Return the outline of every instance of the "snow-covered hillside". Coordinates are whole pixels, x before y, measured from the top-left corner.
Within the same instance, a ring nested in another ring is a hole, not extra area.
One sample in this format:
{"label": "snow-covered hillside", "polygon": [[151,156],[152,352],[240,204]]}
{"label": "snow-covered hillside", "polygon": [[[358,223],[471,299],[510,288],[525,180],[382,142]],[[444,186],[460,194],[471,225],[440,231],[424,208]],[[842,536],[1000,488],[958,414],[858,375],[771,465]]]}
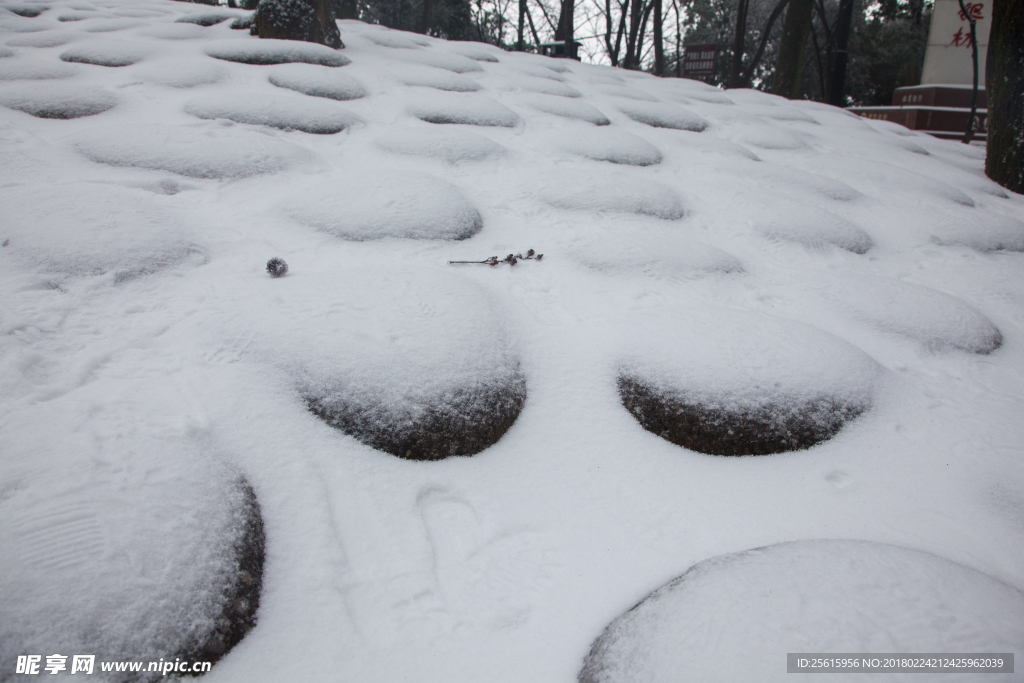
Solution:
{"label": "snow-covered hillside", "polygon": [[[786,652],[1024,652],[1024,201],[983,177],[984,148],[935,139],[824,105],[409,34],[355,22],[339,22],[345,49],[258,39],[230,25],[245,12],[160,0],[50,0],[0,4],[0,681],[14,679],[18,655],[95,654],[98,660],[216,659],[209,681],[348,681],[362,683],[569,683],[573,681],[786,680]],[[286,260],[289,273],[273,279],[264,267],[272,256]]]}

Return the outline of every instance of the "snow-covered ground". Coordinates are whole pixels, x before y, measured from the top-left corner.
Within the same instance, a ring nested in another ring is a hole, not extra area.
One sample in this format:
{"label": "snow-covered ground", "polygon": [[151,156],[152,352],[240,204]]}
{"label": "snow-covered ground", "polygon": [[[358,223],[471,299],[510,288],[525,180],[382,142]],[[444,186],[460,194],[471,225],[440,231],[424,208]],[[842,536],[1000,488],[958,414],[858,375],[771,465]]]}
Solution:
{"label": "snow-covered ground", "polygon": [[[786,680],[786,652],[1024,652],[1024,201],[983,177],[984,149],[931,138],[827,106],[413,35],[355,22],[339,22],[346,49],[258,39],[229,26],[245,12],[157,0],[47,0],[0,4],[0,681],[13,680],[17,655],[94,653],[99,660],[219,654],[258,596],[257,624],[206,676],[212,681],[350,681],[362,683],[553,683],[658,680]],[[511,265],[448,265],[531,250],[545,256]],[[775,430],[759,455],[728,457],[762,430]],[[264,266],[272,256],[288,261],[288,275],[271,279]],[[618,616],[699,564],[622,621]]]}

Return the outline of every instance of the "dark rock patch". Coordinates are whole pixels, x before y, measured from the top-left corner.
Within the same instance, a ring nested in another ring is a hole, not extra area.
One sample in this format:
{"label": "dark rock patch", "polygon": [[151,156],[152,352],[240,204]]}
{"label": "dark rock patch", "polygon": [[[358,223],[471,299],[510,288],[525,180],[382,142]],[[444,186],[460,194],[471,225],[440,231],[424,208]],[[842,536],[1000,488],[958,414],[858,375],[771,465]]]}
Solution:
{"label": "dark rock patch", "polygon": [[825,395],[809,398],[780,399],[756,404],[690,397],[683,393],[664,390],[635,377],[623,374],[617,379],[620,398],[624,406],[646,430],[682,447],[706,454],[731,456],[748,455],[762,455],[807,449],[836,435],[846,423],[864,413],[870,405]]}
{"label": "dark rock patch", "polygon": [[13,13],[26,18],[33,18],[38,16],[49,9],[49,6],[45,5],[40,6],[32,5],[5,5],[4,8]]}
{"label": "dark rock patch", "polygon": [[515,372],[497,383],[457,389],[420,401],[413,401],[398,407],[388,402],[348,397],[343,390],[320,396],[306,396],[305,400],[310,411],[330,425],[372,447],[402,458],[417,460],[438,460],[453,456],[469,456],[481,452],[497,442],[513,424],[521,411],[527,395],[525,377]]}
{"label": "dark rock patch", "polygon": [[183,660],[217,662],[245,637],[248,632],[256,625],[262,587],[266,540],[261,510],[254,491],[245,479],[240,478],[237,483],[239,498],[234,507],[234,525],[239,531],[231,550],[231,569],[227,574],[225,584],[221,590],[221,611],[215,620],[213,630],[206,635],[204,640],[185,648],[175,655]]}

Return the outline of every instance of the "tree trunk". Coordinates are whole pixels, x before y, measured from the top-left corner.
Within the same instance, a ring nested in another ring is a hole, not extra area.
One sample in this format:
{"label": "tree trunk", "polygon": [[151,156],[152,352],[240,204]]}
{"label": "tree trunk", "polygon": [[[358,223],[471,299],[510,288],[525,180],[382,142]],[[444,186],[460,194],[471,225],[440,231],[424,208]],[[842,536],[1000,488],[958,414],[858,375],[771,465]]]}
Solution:
{"label": "tree trunk", "polygon": [[843,106],[845,102],[845,89],[846,69],[848,61],[847,47],[852,23],[853,7],[853,0],[840,0],[839,9],[834,32],[834,51],[832,55],[831,68],[828,80],[829,88],[827,103],[837,106]]}
{"label": "tree trunk", "polygon": [[790,99],[800,99],[805,51],[812,18],[814,0],[790,0],[786,14],[773,83],[772,92]]}
{"label": "tree trunk", "polygon": [[524,51],[524,33],[525,27],[524,23],[526,11],[526,4],[527,0],[519,0],[518,28],[517,51]]}
{"label": "tree trunk", "polygon": [[416,30],[417,33],[426,34],[430,26],[432,15],[433,4],[432,0],[423,0],[423,10],[418,23]]}
{"label": "tree trunk", "polygon": [[665,66],[663,35],[663,5],[662,0],[654,0],[654,18],[653,33],[655,60],[654,63],[654,72],[656,76],[664,76]]}
{"label": "tree trunk", "polygon": [[554,41],[564,41],[565,56],[573,58],[576,58],[573,31],[574,33],[574,0],[562,0],[558,24],[554,37]]}
{"label": "tree trunk", "polygon": [[730,76],[728,81],[729,87],[736,88],[741,87],[742,59],[745,49],[746,23],[749,4],[749,0],[739,0],[738,5],[733,47],[733,53]]}
{"label": "tree trunk", "polygon": [[641,20],[643,16],[644,4],[644,0],[632,0],[630,7],[630,21],[629,32],[627,37],[626,54],[623,66],[627,69],[634,69],[638,68],[640,47],[637,43],[639,37]]}
{"label": "tree trunk", "polygon": [[985,173],[998,184],[1017,193],[1024,193],[1024,0],[994,0],[987,58],[986,77],[986,92],[988,111],[988,135]]}

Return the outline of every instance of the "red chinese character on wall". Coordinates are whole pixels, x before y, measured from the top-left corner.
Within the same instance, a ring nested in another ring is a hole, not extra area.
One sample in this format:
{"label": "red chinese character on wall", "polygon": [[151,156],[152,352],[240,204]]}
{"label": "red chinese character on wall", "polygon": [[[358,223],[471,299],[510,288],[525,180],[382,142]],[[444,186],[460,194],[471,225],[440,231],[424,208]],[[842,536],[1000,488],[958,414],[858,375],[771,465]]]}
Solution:
{"label": "red chinese character on wall", "polygon": [[964,29],[961,27],[954,35],[950,45],[960,47],[960,46],[967,47],[972,47],[972,38],[969,30],[965,33]]}
{"label": "red chinese character on wall", "polygon": [[[964,6],[972,19],[979,20],[985,19],[982,14],[984,3],[964,3]],[[967,21],[967,16],[962,9],[959,14],[961,21]]]}

